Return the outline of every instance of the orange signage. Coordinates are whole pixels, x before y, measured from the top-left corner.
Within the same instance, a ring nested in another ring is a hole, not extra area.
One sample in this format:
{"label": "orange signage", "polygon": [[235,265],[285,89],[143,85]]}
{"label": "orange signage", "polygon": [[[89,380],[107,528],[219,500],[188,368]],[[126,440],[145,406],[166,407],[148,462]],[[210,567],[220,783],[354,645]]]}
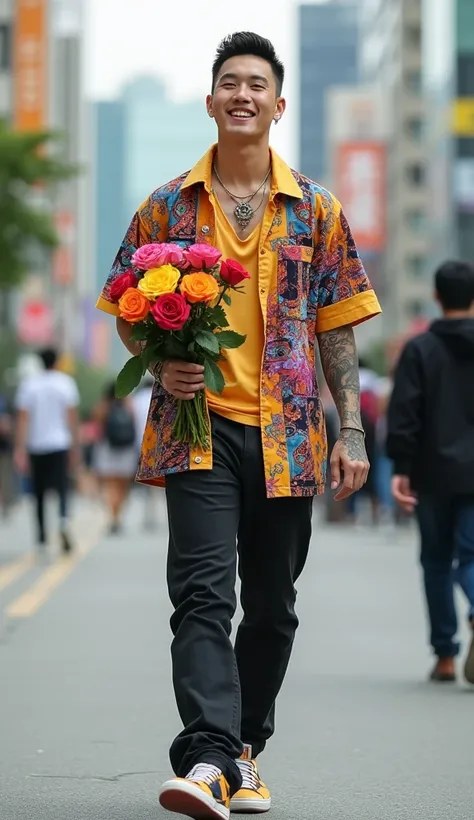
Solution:
{"label": "orange signage", "polygon": [[48,124],[48,71],[47,64],[48,48],[48,0],[15,0],[15,16],[13,56],[14,62],[14,126],[16,130],[25,131],[43,130]]}
{"label": "orange signage", "polygon": [[380,252],[384,248],[386,236],[385,211],[386,179],[386,157],[384,144],[376,141],[359,141],[347,143],[342,143],[337,147],[335,161],[335,192],[340,200],[358,247],[362,252]]}

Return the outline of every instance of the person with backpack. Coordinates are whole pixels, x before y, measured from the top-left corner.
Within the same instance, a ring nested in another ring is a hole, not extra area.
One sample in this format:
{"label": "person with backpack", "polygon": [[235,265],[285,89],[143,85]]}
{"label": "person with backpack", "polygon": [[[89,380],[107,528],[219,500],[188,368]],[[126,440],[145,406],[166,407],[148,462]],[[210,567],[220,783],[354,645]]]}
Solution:
{"label": "person with backpack", "polygon": [[136,422],[132,403],[127,399],[116,399],[115,394],[115,382],[107,386],[101,401],[94,410],[94,418],[101,424],[101,435],[97,444],[94,458],[95,470],[111,518],[110,525],[110,534],[118,534],[121,530],[121,514],[129,493],[131,484],[137,468],[136,439]]}
{"label": "person with backpack", "polygon": [[447,261],[435,273],[436,297],[444,315],[432,323],[427,331],[411,339],[404,348],[397,366],[388,415],[387,453],[394,463],[392,490],[395,501],[407,512],[416,514],[420,533],[422,566],[430,628],[430,640],[436,660],[430,679],[436,682],[454,681],[456,677],[455,659],[460,649],[454,590],[457,582],[468,602],[467,618],[472,637],[464,668],[465,680],[474,685],[474,266],[460,261]]}

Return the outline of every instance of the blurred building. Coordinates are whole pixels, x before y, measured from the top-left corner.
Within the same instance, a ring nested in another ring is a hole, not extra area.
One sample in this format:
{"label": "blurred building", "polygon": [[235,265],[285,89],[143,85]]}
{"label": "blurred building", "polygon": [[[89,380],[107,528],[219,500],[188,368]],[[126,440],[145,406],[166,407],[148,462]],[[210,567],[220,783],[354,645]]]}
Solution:
{"label": "blurred building", "polygon": [[0,0],[0,118],[5,119],[10,119],[12,100],[12,51],[13,9],[12,0]]}
{"label": "blurred building", "polygon": [[215,123],[207,114],[203,100],[176,102],[167,96],[165,85],[156,78],[144,76],[134,80],[125,87],[121,99],[124,107],[126,152],[125,173],[126,206],[130,217],[152,190],[190,169],[217,138]]}
{"label": "blurred building", "polygon": [[[99,294],[129,223],[138,207],[154,189],[190,169],[216,139],[215,122],[208,117],[203,101],[177,102],[168,97],[163,83],[152,77],[141,77],[126,85],[118,99],[111,101],[98,101],[95,106],[95,193],[96,227],[95,242],[95,292]],[[126,354],[113,329],[110,319],[96,311],[88,312],[88,338],[94,342],[89,345],[88,355],[96,364],[111,363],[115,368],[120,366]]]}
{"label": "blurred building", "polygon": [[[341,202],[369,277],[382,303],[385,304],[384,267],[387,242],[387,221],[386,216],[388,192],[387,183],[387,145],[389,116],[386,96],[374,86],[334,86],[327,92],[325,121],[328,152],[327,166],[329,171],[328,182],[329,188]],[[363,324],[357,331],[359,348],[363,349],[382,339],[384,334],[384,317],[379,317],[373,321]]]}
{"label": "blurred building", "polygon": [[300,113],[299,134],[299,169],[308,177],[323,184],[327,183],[327,155],[325,116],[326,93],[331,86],[356,84],[358,80],[358,0],[332,0],[323,5],[305,4],[299,6]]}
{"label": "blurred building", "polygon": [[[388,133],[386,217],[387,233],[383,274],[384,312],[384,326],[386,337],[401,332],[414,321],[430,314],[432,310],[432,285],[429,267],[429,235],[427,214],[431,196],[427,180],[425,109],[421,78],[422,53],[421,0],[363,0],[361,23],[361,71],[364,81],[380,91],[386,97],[388,117],[387,128]],[[428,0],[431,10],[439,3]]]}
{"label": "blurred building", "polygon": [[456,256],[472,262],[474,258],[474,0],[423,0],[423,77],[427,103],[427,129],[430,195],[430,259],[433,267],[448,256]]}

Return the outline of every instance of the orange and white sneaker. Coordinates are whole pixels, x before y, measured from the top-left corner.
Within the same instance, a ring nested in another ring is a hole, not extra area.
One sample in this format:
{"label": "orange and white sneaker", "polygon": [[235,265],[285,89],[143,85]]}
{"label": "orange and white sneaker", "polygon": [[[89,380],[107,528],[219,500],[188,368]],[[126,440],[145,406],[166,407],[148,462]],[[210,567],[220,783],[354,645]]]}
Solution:
{"label": "orange and white sneaker", "polygon": [[196,765],[185,778],[174,778],[164,783],[159,794],[159,800],[162,807],[170,811],[198,820],[229,820],[230,814],[230,792],[229,785],[221,770],[215,766],[205,763]]}
{"label": "orange and white sneaker", "polygon": [[243,756],[236,761],[242,776],[242,784],[241,788],[232,798],[230,802],[230,808],[232,812],[239,813],[263,813],[269,811],[271,807],[271,796],[268,789],[260,778],[256,761],[252,757],[252,746],[245,746]]}

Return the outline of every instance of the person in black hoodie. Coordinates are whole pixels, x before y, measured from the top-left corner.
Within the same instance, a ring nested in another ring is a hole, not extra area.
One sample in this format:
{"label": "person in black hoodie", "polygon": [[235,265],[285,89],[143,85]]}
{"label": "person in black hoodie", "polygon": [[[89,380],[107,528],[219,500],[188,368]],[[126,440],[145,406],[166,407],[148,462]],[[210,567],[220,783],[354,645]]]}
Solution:
{"label": "person in black hoodie", "polygon": [[[452,681],[456,679],[455,660],[460,648],[456,638],[458,628],[454,594],[455,582],[459,583],[469,602],[469,623],[474,632],[474,267],[464,262],[450,261],[443,264],[435,274],[436,297],[444,317],[433,322],[428,331],[410,340],[403,351],[397,366],[388,415],[387,454],[394,462],[393,497],[406,512],[416,512],[421,538],[421,557],[431,634],[431,643],[438,660],[430,676],[433,681]],[[466,680],[474,685],[474,636],[464,668]]]}

